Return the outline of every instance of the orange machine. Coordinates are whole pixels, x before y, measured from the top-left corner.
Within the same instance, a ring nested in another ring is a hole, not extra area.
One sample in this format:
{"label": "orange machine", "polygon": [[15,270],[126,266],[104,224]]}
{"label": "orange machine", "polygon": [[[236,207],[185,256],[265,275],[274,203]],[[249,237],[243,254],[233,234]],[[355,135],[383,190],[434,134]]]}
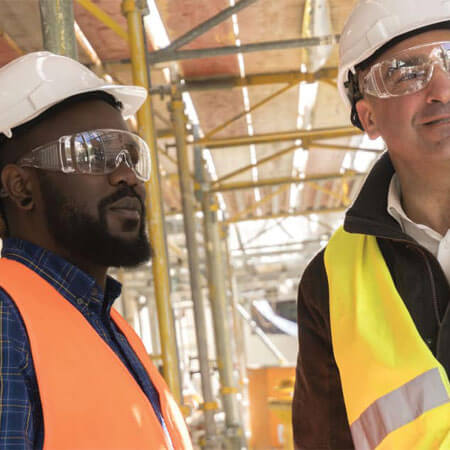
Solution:
{"label": "orange machine", "polygon": [[290,435],[289,430],[285,428],[290,426],[289,419],[288,421],[275,411],[273,407],[274,400],[278,399],[285,403],[289,396],[285,389],[279,388],[291,384],[295,376],[295,367],[263,367],[259,368],[248,369],[249,385],[250,421],[251,434],[250,447],[253,450],[270,450],[292,448],[292,442],[286,442],[286,436]]}

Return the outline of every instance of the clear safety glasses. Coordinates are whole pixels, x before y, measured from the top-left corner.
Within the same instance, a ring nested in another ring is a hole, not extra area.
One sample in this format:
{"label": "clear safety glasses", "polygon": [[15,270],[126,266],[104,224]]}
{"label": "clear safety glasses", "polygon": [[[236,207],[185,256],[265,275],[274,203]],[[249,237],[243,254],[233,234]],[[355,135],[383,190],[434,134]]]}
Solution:
{"label": "clear safety glasses", "polygon": [[368,94],[381,98],[396,97],[415,93],[425,88],[430,82],[437,66],[445,72],[450,79],[450,41],[442,41],[423,45],[416,46],[402,51],[390,58],[380,62],[372,66],[369,73],[364,77],[362,85],[362,91]]}
{"label": "clear safety glasses", "polygon": [[151,168],[149,149],[145,141],[138,136],[128,131],[112,129],[96,129],[61,137],[56,141],[37,147],[20,159],[17,164],[21,166],[37,168],[67,173],[97,175],[102,175],[112,173],[123,163],[133,170],[138,180],[144,182],[149,180]]}

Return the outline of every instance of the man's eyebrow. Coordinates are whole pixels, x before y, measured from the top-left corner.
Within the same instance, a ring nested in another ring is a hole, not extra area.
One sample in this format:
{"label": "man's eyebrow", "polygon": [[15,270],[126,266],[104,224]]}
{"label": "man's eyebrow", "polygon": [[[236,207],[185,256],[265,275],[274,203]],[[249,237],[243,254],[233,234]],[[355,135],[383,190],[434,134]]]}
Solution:
{"label": "man's eyebrow", "polygon": [[388,63],[392,64],[390,65],[392,66],[401,67],[403,62],[409,65],[414,64],[419,64],[424,62],[428,58],[424,55],[418,54],[416,55],[407,55],[399,57],[394,57],[388,58],[383,62]]}
{"label": "man's eyebrow", "polygon": [[427,59],[427,56],[425,55],[412,55],[408,57],[403,59],[405,61],[409,63],[421,63]]}

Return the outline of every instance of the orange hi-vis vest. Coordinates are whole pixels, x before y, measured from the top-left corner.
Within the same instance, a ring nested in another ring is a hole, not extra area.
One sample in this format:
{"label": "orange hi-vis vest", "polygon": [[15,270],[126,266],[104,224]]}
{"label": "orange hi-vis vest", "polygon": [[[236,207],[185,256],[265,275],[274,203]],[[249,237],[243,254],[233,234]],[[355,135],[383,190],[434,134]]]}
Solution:
{"label": "orange hi-vis vest", "polygon": [[2,258],[0,262],[0,285],[10,296],[21,314],[29,339],[42,405],[44,425],[44,450],[164,450],[173,448],[177,450],[191,450],[192,446],[187,428],[181,413],[166,384],[150,360],[140,339],[122,317],[115,311],[110,312],[112,319],[124,335],[142,363],[160,396],[161,409],[172,443],[167,442],[166,436],[149,400],[128,370],[117,356],[89,324],[80,312],[47,282],[29,268],[15,261]]}

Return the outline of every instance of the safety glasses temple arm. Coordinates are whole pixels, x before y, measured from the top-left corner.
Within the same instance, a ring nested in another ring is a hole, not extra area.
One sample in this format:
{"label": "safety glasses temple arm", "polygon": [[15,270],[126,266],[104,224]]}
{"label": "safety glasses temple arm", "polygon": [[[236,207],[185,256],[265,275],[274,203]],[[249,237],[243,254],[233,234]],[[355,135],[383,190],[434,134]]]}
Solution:
{"label": "safety glasses temple arm", "polygon": [[59,141],[46,144],[36,148],[31,151],[18,160],[17,165],[24,167],[28,167],[39,168],[49,170],[60,170],[61,163],[59,153],[58,154],[59,146]]}

